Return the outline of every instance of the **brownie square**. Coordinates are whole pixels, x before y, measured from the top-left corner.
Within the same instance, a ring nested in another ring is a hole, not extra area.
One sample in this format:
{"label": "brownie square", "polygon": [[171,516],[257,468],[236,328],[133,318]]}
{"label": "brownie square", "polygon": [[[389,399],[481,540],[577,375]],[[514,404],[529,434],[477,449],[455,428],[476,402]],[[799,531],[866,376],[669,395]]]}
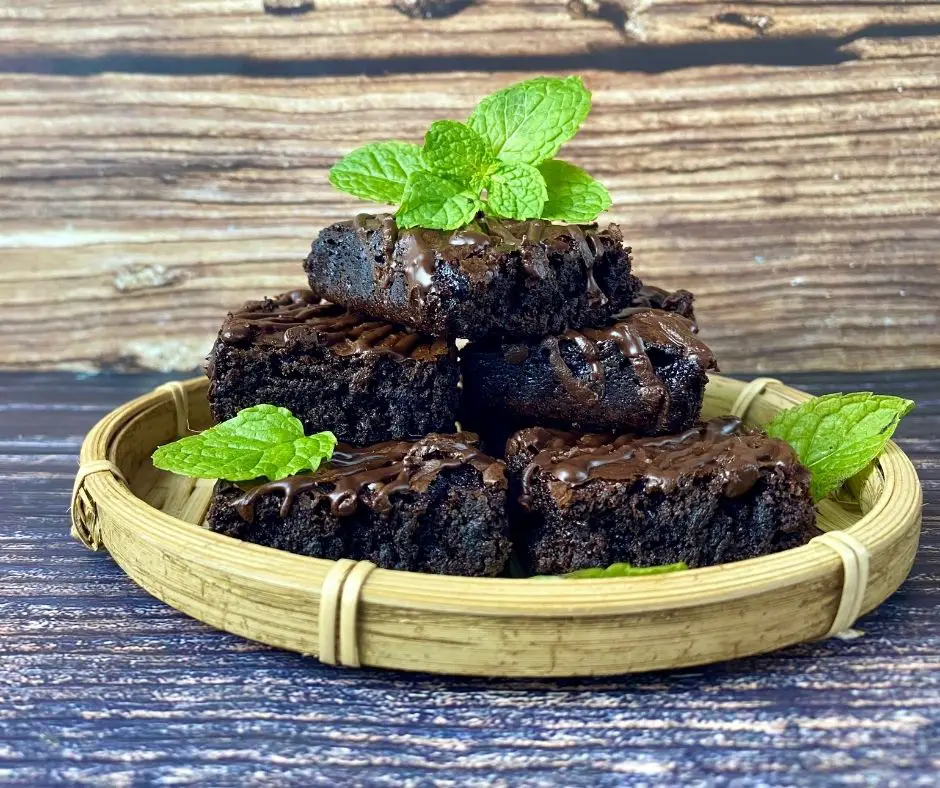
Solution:
{"label": "brownie square", "polygon": [[301,290],[263,301],[250,302],[228,316],[211,351],[207,368],[210,383],[208,396],[214,418],[221,421],[232,417],[243,408],[262,403],[287,407],[301,421],[308,433],[330,429],[340,441],[363,445],[382,441],[413,437],[436,431],[453,432],[459,400],[459,371],[454,344],[388,323],[372,320],[330,303],[321,303],[310,291]]}
{"label": "brownie square", "polygon": [[498,424],[519,427],[539,425],[598,431],[630,432],[642,436],[684,431],[698,419],[709,371],[718,369],[712,352],[695,334],[693,323],[676,313],[641,307],[599,328],[568,329],[564,333],[533,340],[506,342],[472,342],[460,351],[464,391],[461,421],[467,428],[490,434]]}
{"label": "brownie square", "polygon": [[207,521],[211,530],[250,542],[317,558],[369,560],[382,568],[465,576],[494,576],[505,570],[510,550],[506,503],[505,465],[476,449],[476,437],[468,432],[449,435],[432,434],[414,442],[386,442],[362,448],[339,444],[331,461],[313,473],[302,474],[278,481],[247,485],[219,481],[216,486]]}
{"label": "brownie square", "polygon": [[568,225],[497,220],[480,216],[468,227],[454,232],[420,229],[398,230],[392,217],[360,215],[355,221],[330,225],[319,234],[305,263],[311,289],[318,295],[374,317],[400,323],[435,336],[470,339],[535,337],[603,322],[630,304],[640,284],[631,273],[631,259],[618,226]]}
{"label": "brownie square", "polygon": [[743,427],[737,418],[725,417],[701,424],[677,435],[653,438],[575,433],[536,427],[521,431],[511,438],[507,447],[514,544],[524,569],[531,574],[554,574],[625,561],[641,567],[685,561],[692,568],[751,558],[802,545],[816,534],[815,511],[809,491],[809,475],[787,443]]}

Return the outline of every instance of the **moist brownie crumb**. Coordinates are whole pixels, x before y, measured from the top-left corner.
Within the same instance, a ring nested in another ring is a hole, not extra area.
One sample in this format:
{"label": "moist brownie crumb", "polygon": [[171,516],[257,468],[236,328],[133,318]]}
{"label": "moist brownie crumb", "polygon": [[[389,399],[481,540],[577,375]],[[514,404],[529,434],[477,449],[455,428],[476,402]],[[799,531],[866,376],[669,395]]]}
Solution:
{"label": "moist brownie crumb", "polygon": [[707,380],[706,371],[717,369],[711,350],[695,336],[692,322],[677,314],[638,306],[622,317],[599,328],[569,329],[559,335],[508,343],[472,342],[460,351],[464,390],[462,423],[469,428],[490,434],[495,427],[545,425],[591,430],[607,430],[645,435],[672,433],[688,428],[698,419]]}
{"label": "moist brownie crumb", "polygon": [[210,380],[209,401],[216,420],[230,419],[241,409],[264,402],[285,407],[301,420],[308,433],[329,429],[342,441],[361,444],[418,436],[434,431],[453,432],[459,399],[459,371],[454,343],[424,335],[404,327],[363,317],[334,304],[322,303],[307,289],[260,301],[250,302],[227,318],[210,355],[207,370]]}
{"label": "moist brownie crumb", "polygon": [[596,225],[554,225],[539,221],[522,222],[480,217],[466,228],[452,232],[422,229],[399,230],[391,216],[359,215],[354,221],[335,224],[321,231],[305,263],[311,289],[320,296],[380,319],[395,321],[436,336],[473,339],[534,337],[603,322],[631,303],[640,283],[631,273],[630,249],[623,246],[622,234],[616,224],[600,230]]}
{"label": "moist brownie crumb", "polygon": [[385,442],[362,448],[339,444],[331,461],[315,472],[252,485],[217,482],[207,521],[213,531],[254,543],[324,559],[370,560],[382,568],[466,576],[494,576],[504,571],[510,552],[506,506],[505,464],[479,452],[472,432],[450,435],[431,434],[415,442]]}
{"label": "moist brownie crumb", "polygon": [[685,561],[691,568],[755,557],[802,545],[816,534],[814,508],[809,492],[809,474],[788,444],[742,426],[739,418],[717,418],[676,435],[653,438],[574,433],[537,427],[521,431],[511,438],[507,447],[514,544],[524,569],[533,574],[553,574],[625,561],[642,567]]}

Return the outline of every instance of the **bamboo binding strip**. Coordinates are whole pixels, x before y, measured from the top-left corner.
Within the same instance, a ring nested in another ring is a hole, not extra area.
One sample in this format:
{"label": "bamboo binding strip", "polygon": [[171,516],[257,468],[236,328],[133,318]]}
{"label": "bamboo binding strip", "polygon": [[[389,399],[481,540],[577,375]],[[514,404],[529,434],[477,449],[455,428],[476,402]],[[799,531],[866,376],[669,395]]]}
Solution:
{"label": "bamboo binding strip", "polygon": [[324,578],[320,593],[318,624],[319,660],[327,664],[349,667],[360,667],[358,644],[358,624],[357,617],[360,596],[366,580],[376,566],[370,561],[355,561],[348,559],[339,559]]}
{"label": "bamboo binding strip", "polygon": [[781,381],[773,378],[763,377],[758,377],[746,384],[741,390],[730,409],[730,415],[734,416],[746,421],[747,414],[751,406],[754,402],[764,391],[768,384],[784,385]]}
{"label": "bamboo binding strip", "polygon": [[189,411],[188,400],[185,389],[181,383],[175,381],[171,381],[155,388],[155,392],[165,392],[169,393],[173,403],[176,415],[176,429],[178,437],[183,437],[190,433]]}
{"label": "bamboo binding strip", "polygon": [[866,546],[853,536],[845,531],[830,531],[812,539],[814,543],[824,544],[838,554],[842,562],[844,575],[841,599],[832,624],[825,637],[831,637],[851,627],[860,615],[869,579],[870,554]]}
{"label": "bamboo binding strip", "polygon": [[[844,531],[828,531],[815,538],[813,542],[824,545],[837,553],[842,562],[844,575],[841,599],[832,624],[825,637],[831,637],[852,626],[860,614],[868,582],[870,555],[868,549],[856,538]],[[746,384],[737,396],[730,410],[730,414],[745,420],[752,404],[765,390],[769,384],[784,385],[781,380],[765,377],[759,377]]]}
{"label": "bamboo binding strip", "polygon": [[98,459],[81,464],[73,484],[70,504],[71,536],[92,550],[97,551],[103,546],[100,530],[96,527],[97,521],[94,501],[84,488],[84,482],[91,475],[104,472],[109,472],[126,487],[128,482],[119,467],[107,459]]}
{"label": "bamboo binding strip", "polygon": [[[829,532],[802,547],[751,560],[666,575],[551,583],[532,579],[470,578],[388,571],[365,561],[316,559],[249,544],[201,528],[211,486],[155,470],[149,457],[156,446],[211,425],[204,378],[166,385],[109,413],[86,437],[73,499],[73,534],[91,549],[106,546],[114,560],[140,585],[169,604],[216,627],[269,645],[318,656],[325,663],[347,667],[366,666],[468,675],[545,677],[604,675],[696,665],[763,652],[838,633],[890,595],[910,572],[920,531],[921,489],[910,460],[891,442],[873,470],[849,485],[859,505],[844,507],[832,500],[820,509],[820,525]],[[751,425],[765,425],[778,411],[809,399],[809,395],[767,378],[746,383],[713,374],[706,392],[703,418],[734,413]]]}

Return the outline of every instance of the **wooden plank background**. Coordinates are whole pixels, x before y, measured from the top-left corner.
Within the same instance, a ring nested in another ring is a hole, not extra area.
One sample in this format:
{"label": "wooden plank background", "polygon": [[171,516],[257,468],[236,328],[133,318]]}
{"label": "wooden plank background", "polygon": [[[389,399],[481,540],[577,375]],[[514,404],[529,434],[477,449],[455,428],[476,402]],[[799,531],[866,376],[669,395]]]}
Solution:
{"label": "wooden plank background", "polygon": [[318,228],[363,206],[330,189],[325,176],[330,163],[356,145],[379,138],[419,139],[431,119],[465,116],[483,94],[534,73],[582,73],[595,95],[595,110],[565,155],[609,184],[616,204],[611,213],[634,247],[637,273],[656,283],[695,290],[704,332],[726,370],[895,368],[940,365],[940,12],[937,3],[800,2],[742,3],[593,0],[479,0],[281,0],[4,2],[0,8],[0,366],[84,369],[191,369],[201,361],[227,306],[302,284],[301,260]]}

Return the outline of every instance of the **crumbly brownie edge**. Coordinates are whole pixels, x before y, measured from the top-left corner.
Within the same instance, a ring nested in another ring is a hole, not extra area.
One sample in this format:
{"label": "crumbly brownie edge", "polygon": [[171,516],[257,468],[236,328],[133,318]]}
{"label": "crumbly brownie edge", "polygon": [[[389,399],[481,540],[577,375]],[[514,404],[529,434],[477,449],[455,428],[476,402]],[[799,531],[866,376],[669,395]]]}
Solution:
{"label": "crumbly brownie edge", "polygon": [[[653,565],[684,560],[692,567],[756,557],[803,544],[815,534],[815,510],[809,492],[809,475],[786,444],[748,430],[741,431],[747,444],[724,440],[741,428],[738,419],[716,419],[684,434],[689,438],[705,435],[720,456],[728,458],[727,449],[733,446],[737,460],[716,465],[693,463],[687,472],[656,459],[656,452],[662,450],[661,457],[679,457],[661,445],[664,440],[682,447],[683,436],[667,436],[657,439],[617,439],[631,454],[635,470],[624,469],[624,479],[582,477],[584,460],[600,456],[593,453],[571,455],[568,449],[576,444],[578,434],[540,428],[524,430],[510,438],[507,454],[510,506],[513,525],[513,540],[524,567],[534,573],[554,573],[624,561],[640,565]],[[614,435],[583,436],[598,449],[611,445]],[[571,456],[582,456],[559,478],[550,470],[559,461],[570,463]],[[634,447],[647,442],[653,453],[648,460]]]}
{"label": "crumbly brownie edge", "polygon": [[695,336],[690,323],[680,316],[643,309],[645,314],[630,315],[603,328],[570,330],[561,335],[513,343],[471,342],[460,352],[464,386],[462,421],[470,429],[492,434],[493,413],[503,414],[503,421],[520,426],[542,425],[589,430],[613,430],[645,435],[664,434],[684,430],[692,425],[701,411],[708,370],[718,369],[710,350]]}
{"label": "crumbly brownie edge", "polygon": [[[513,541],[524,570],[533,574],[554,574],[626,561],[640,567],[685,561],[691,567],[707,566],[762,556],[804,544],[816,534],[814,510],[802,475],[785,470],[780,473],[766,473],[744,497],[725,498],[702,478],[673,495],[649,494],[638,484],[629,486],[595,480],[586,485],[578,498],[562,509],[538,484],[534,506],[528,512],[513,504]],[[642,520],[632,513],[643,513]]]}
{"label": "crumbly brownie edge", "polygon": [[616,226],[598,232],[594,243],[597,253],[589,266],[585,261],[588,253],[574,237],[551,243],[525,243],[517,250],[498,253],[488,246],[466,267],[460,257],[442,255],[439,249],[414,250],[407,236],[398,237],[392,246],[383,231],[358,229],[344,223],[325,228],[318,236],[305,263],[311,289],[319,295],[381,319],[400,322],[436,336],[473,338],[538,336],[601,322],[630,304],[641,283],[630,272],[630,249],[622,246],[622,237]]}
{"label": "crumbly brownie edge", "polygon": [[255,503],[253,520],[247,521],[236,510],[235,503],[244,493],[238,486],[223,482],[217,483],[207,521],[212,530],[235,538],[304,555],[333,560],[343,557],[371,561],[382,568],[463,576],[494,576],[503,572],[509,559],[510,546],[504,486],[480,484],[479,473],[468,467],[443,470],[425,493],[405,492],[391,495],[391,510],[381,514],[363,506],[347,517],[332,513],[328,499],[314,491],[300,492],[285,516],[281,515],[282,498],[268,494]]}
{"label": "crumbly brownie edge", "polygon": [[210,383],[208,397],[213,415],[219,422],[232,417],[243,408],[262,403],[286,407],[299,418],[308,432],[331,430],[342,441],[360,445],[439,432],[453,432],[459,405],[459,368],[454,357],[444,356],[434,360],[396,359],[387,355],[370,353],[347,356],[332,356],[321,348],[277,347],[240,347],[218,341],[211,352],[208,368]]}

